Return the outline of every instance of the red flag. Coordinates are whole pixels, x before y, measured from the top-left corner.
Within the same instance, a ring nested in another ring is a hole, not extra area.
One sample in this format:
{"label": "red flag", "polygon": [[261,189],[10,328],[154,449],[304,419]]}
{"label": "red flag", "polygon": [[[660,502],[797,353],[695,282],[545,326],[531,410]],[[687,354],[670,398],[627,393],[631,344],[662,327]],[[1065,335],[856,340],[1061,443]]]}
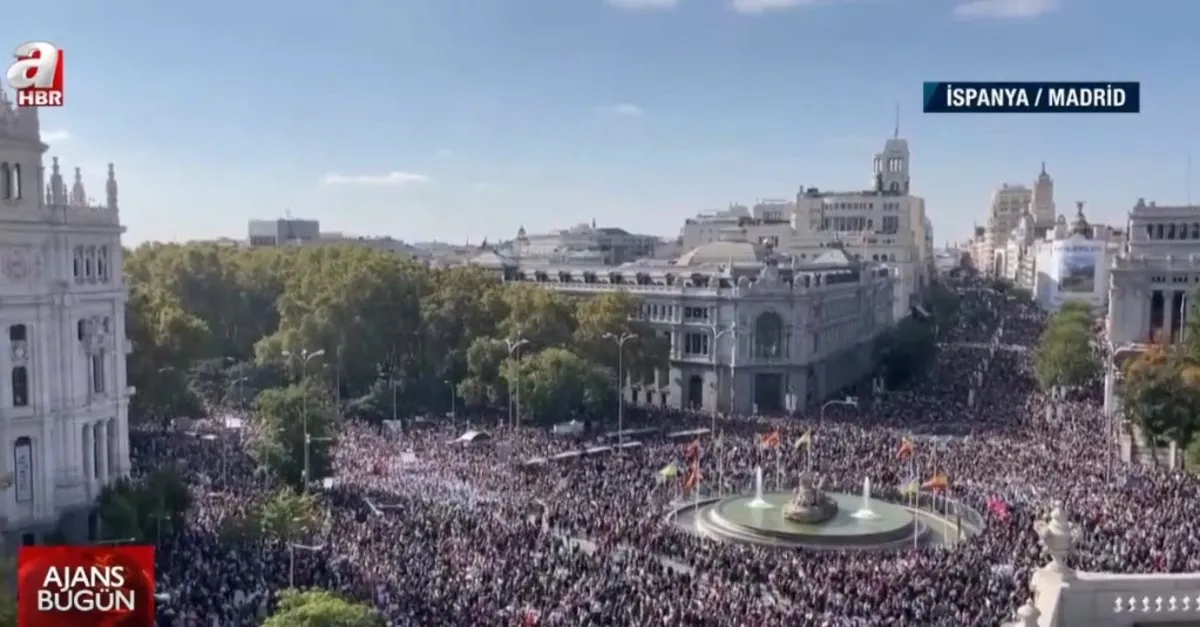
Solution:
{"label": "red flag", "polygon": [[700,440],[698,439],[688,445],[688,446],[685,450],[684,458],[688,461],[692,461],[698,458],[701,452],[701,447]]}
{"label": "red flag", "polygon": [[781,434],[777,428],[760,437],[760,445],[764,448],[776,448],[780,446],[781,440]]}

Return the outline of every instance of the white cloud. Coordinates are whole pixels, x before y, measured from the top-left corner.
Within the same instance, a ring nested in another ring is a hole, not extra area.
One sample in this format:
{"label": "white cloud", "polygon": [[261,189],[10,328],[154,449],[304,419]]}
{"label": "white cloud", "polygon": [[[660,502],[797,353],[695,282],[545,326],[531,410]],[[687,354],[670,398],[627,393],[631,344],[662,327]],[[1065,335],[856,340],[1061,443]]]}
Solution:
{"label": "white cloud", "polygon": [[956,16],[965,19],[1027,19],[1039,17],[1058,8],[1058,0],[974,0],[956,6],[954,12]]}
{"label": "white cloud", "polygon": [[739,13],[754,15],[773,11],[784,10],[802,6],[814,5],[819,3],[830,4],[847,1],[845,0],[730,0],[730,6]]}
{"label": "white cloud", "polygon": [[71,137],[70,132],[64,129],[54,129],[54,130],[41,131],[41,140],[45,143],[52,144],[58,142],[68,141]]}
{"label": "white cloud", "polygon": [[373,186],[388,186],[399,187],[431,183],[431,178],[425,174],[399,171],[394,171],[389,173],[378,175],[347,175],[335,173],[326,174],[321,181],[324,185],[350,185]]}
{"label": "white cloud", "polygon": [[628,103],[619,103],[621,104],[609,105],[600,107],[599,112],[610,115],[626,117],[636,117],[644,115],[644,110],[636,105]]}
{"label": "white cloud", "polygon": [[662,10],[675,8],[679,5],[681,0],[605,0],[606,3],[618,9],[634,11],[643,10]]}

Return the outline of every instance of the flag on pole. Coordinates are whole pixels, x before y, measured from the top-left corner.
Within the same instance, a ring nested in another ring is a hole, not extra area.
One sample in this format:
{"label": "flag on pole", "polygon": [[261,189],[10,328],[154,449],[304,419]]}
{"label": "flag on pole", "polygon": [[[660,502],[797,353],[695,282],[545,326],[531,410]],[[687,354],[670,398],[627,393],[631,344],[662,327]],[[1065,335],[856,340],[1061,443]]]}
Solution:
{"label": "flag on pole", "polygon": [[684,489],[685,493],[689,493],[698,486],[700,479],[700,472],[698,467],[692,467],[689,471],[684,484]]}
{"label": "flag on pole", "polygon": [[760,445],[764,448],[777,448],[781,442],[781,434],[777,428],[760,437]]}
{"label": "flag on pole", "polygon": [[922,484],[922,488],[935,492],[944,492],[948,490],[950,486],[949,480],[945,473],[938,471],[926,482]]}
{"label": "flag on pole", "polygon": [[810,431],[797,438],[794,444],[794,449],[797,450],[805,446],[811,445],[813,439],[812,432]]}
{"label": "flag on pole", "polygon": [[699,458],[701,451],[701,444],[699,439],[696,439],[687,446],[684,456],[687,461],[692,461]]}
{"label": "flag on pole", "polygon": [[898,456],[901,461],[907,460],[913,456],[915,452],[915,444],[910,438],[903,438],[898,451]]}
{"label": "flag on pole", "polygon": [[663,480],[668,480],[676,478],[680,472],[678,465],[673,462],[659,470],[658,474]]}
{"label": "flag on pole", "polygon": [[920,486],[919,482],[914,478],[902,484],[899,489],[901,494],[904,496],[912,496],[918,493]]}

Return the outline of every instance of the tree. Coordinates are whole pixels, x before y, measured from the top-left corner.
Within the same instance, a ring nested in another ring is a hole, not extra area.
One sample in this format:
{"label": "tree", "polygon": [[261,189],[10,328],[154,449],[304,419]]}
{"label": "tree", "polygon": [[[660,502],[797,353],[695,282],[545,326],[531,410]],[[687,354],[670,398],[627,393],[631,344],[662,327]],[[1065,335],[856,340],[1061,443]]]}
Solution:
{"label": "tree", "polygon": [[315,501],[311,494],[299,494],[290,489],[285,488],[264,503],[259,514],[259,522],[263,533],[267,536],[281,541],[292,542],[315,529],[318,521],[318,509]]}
{"label": "tree", "polygon": [[255,402],[253,419],[259,428],[260,438],[255,444],[262,463],[292,485],[302,485],[306,469],[313,480],[327,476],[332,468],[328,443],[333,436],[335,419],[328,395],[309,381],[300,384],[266,390],[260,393]]}
{"label": "tree", "polygon": [[136,482],[125,479],[121,479],[105,487],[99,498],[99,510],[103,540],[119,540],[132,539],[137,541],[150,540],[157,541],[181,528],[192,501],[190,491],[180,472],[172,467],[155,471]]}
{"label": "tree", "polygon": [[884,373],[884,377],[889,388],[900,386],[927,370],[936,353],[936,338],[931,324],[910,316],[882,335],[877,345],[878,362]]}
{"label": "tree", "polygon": [[1099,365],[1094,355],[1092,346],[1094,321],[1085,304],[1081,310],[1080,305],[1068,303],[1048,321],[1035,354],[1035,373],[1041,388],[1046,391],[1056,388],[1078,388],[1094,380],[1098,373]]}
{"label": "tree", "polygon": [[956,325],[960,308],[960,302],[958,294],[942,283],[936,281],[930,287],[928,300],[932,314],[941,332],[946,334]]}
{"label": "tree", "polygon": [[332,592],[325,590],[302,591],[288,590],[283,592],[275,612],[263,622],[263,627],[383,627],[384,621],[379,613],[367,605],[350,601]]}
{"label": "tree", "polygon": [[550,348],[524,359],[507,361],[501,369],[502,376],[516,389],[519,385],[522,415],[547,425],[572,417],[602,415],[615,406],[615,393],[611,371],[585,360],[567,349]]}
{"label": "tree", "polygon": [[1190,449],[1200,424],[1200,363],[1191,352],[1189,341],[1177,346],[1157,341],[1126,365],[1123,384],[1124,408],[1127,416],[1157,442],[1174,441],[1182,448]]}

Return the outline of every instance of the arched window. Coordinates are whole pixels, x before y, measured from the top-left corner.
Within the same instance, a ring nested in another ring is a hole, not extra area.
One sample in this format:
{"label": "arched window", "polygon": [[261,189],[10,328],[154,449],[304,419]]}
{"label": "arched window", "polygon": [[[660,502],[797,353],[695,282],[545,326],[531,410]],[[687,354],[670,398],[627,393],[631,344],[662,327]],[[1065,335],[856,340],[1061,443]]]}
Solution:
{"label": "arched window", "polygon": [[73,275],[77,282],[83,277],[83,257],[84,255],[82,246],[77,246],[74,248],[73,259]]}
{"label": "arched window", "polygon": [[782,356],[784,348],[783,325],[782,318],[776,312],[765,312],[758,316],[755,322],[754,333],[754,352],[756,357],[773,358]]}
{"label": "arched window", "polygon": [[89,246],[86,248],[85,259],[85,277],[89,279],[94,278],[95,274],[95,261],[96,251],[94,246]]}
{"label": "arched window", "polygon": [[0,198],[4,199],[8,199],[12,198],[11,179],[11,171],[9,163],[5,162],[0,164]]}
{"label": "arched window", "polygon": [[97,263],[97,275],[101,281],[107,282],[109,271],[108,246],[99,246],[96,263]]}
{"label": "arched window", "polygon": [[20,199],[23,197],[22,187],[23,189],[22,172],[20,164],[12,164],[10,174],[10,188],[11,198]]}

